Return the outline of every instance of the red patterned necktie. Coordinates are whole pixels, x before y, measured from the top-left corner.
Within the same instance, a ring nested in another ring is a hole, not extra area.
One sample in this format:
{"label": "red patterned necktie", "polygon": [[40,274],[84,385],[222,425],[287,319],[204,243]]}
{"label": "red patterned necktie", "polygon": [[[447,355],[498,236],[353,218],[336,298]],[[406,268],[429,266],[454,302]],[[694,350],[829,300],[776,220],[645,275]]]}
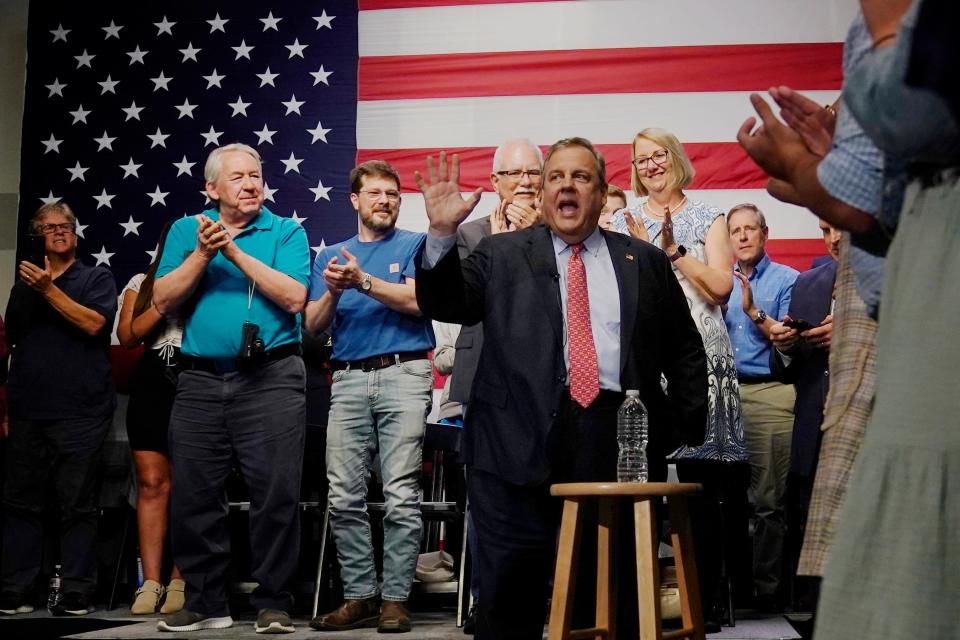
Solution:
{"label": "red patterned necktie", "polygon": [[572,252],[567,265],[567,325],[569,346],[570,374],[570,396],[582,407],[587,408],[599,394],[599,379],[597,358],[590,319],[590,311],[585,267],[580,254],[583,249],[583,243],[570,245]]}

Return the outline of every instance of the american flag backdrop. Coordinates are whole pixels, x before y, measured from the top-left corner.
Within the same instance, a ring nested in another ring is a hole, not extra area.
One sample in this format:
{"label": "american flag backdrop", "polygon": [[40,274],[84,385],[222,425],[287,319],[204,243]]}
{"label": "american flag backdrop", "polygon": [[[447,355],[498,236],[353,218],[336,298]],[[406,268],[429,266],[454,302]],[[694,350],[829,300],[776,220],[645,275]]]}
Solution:
{"label": "american flag backdrop", "polygon": [[[545,147],[562,136],[589,137],[606,154],[610,181],[629,190],[629,142],[639,129],[659,125],[679,135],[698,170],[689,195],[724,208],[752,200],[767,212],[773,257],[802,268],[824,250],[814,216],[770,199],[762,189],[766,179],[735,143],[736,129],[751,112],[747,95],[785,83],[824,103],[833,102],[841,86],[841,43],[856,6],[852,0],[671,0],[601,0],[552,2],[395,0],[171,3],[138,7],[125,2],[72,3],[35,0],[30,3],[27,80],[21,175],[20,234],[40,202],[63,197],[76,209],[82,228],[80,253],[88,262],[110,265],[120,283],[146,267],[164,221],[206,208],[201,167],[212,146],[238,140],[256,146],[263,156],[269,208],[303,223],[314,249],[355,234],[357,221],[347,199],[346,174],[357,161],[383,157],[400,169],[404,194],[399,225],[424,231],[427,220],[412,175],[427,154],[444,148],[461,153],[463,190],[488,185],[493,149],[506,138],[526,137]],[[496,195],[487,193],[474,215],[490,213]]]}

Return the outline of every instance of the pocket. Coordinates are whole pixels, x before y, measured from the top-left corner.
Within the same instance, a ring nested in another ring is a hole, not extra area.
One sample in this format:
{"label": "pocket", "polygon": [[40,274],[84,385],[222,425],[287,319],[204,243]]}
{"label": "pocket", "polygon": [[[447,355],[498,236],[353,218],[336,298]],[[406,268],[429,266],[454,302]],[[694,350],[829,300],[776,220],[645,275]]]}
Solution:
{"label": "pocket", "polygon": [[400,363],[400,367],[405,373],[424,378],[432,378],[432,364],[430,360],[426,359],[418,359]]}
{"label": "pocket", "polygon": [[347,372],[347,369],[340,369],[338,370],[334,370],[332,374],[332,383],[337,383],[341,381],[344,377]]}

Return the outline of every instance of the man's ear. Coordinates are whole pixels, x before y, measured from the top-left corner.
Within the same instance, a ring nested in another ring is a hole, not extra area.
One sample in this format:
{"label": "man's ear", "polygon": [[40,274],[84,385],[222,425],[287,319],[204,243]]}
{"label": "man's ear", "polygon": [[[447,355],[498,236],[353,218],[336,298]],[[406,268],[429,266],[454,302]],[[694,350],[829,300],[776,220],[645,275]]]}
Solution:
{"label": "man's ear", "polygon": [[219,195],[215,183],[209,181],[205,183],[205,190],[207,195],[211,200],[215,202],[219,200]]}
{"label": "man's ear", "polygon": [[355,210],[355,211],[359,211],[359,194],[355,193],[350,193],[350,200],[351,204]]}

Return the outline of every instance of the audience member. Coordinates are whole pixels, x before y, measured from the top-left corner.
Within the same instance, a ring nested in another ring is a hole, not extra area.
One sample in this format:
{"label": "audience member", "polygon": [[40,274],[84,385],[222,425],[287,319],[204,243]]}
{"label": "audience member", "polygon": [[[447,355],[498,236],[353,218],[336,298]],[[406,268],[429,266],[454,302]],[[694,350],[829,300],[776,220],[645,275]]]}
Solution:
{"label": "audience member", "polygon": [[225,591],[226,574],[230,559],[225,482],[236,459],[250,494],[251,575],[257,586],[250,598],[258,613],[255,629],[262,633],[294,632],[289,615],[294,600],[288,589],[296,571],[299,546],[299,493],[305,428],[304,365],[300,356],[300,313],[305,302],[309,272],[309,250],[304,229],[292,219],[278,217],[263,206],[264,186],[259,153],[248,145],[232,144],[212,150],[205,165],[206,193],[216,206],[196,216],[178,219],[171,228],[156,273],[153,301],[161,315],[179,311],[184,320],[181,360],[183,364],[169,426],[173,484],[171,515],[174,559],[186,582],[186,606],[158,623],[160,631],[191,631],[232,626]]}
{"label": "audience member", "polygon": [[619,187],[613,184],[609,184],[607,188],[607,199],[601,212],[599,223],[600,228],[609,231],[616,231],[612,222],[612,217],[614,213],[627,207],[627,199],[623,190]]}
{"label": "audience member", "polygon": [[463,410],[462,403],[449,400],[451,376],[455,362],[456,349],[455,344],[461,329],[460,325],[434,321],[432,325],[436,339],[436,347],[433,354],[433,364],[438,374],[446,377],[439,401],[439,407],[437,415],[438,421],[462,426]]}
{"label": "audience member", "polygon": [[770,330],[788,311],[797,271],[771,260],[764,250],[769,233],[764,214],[754,204],[744,203],[731,209],[727,217],[729,233],[737,261],[733,271],[739,285],[734,287],[725,317],[725,322],[733,345],[740,391],[745,440],[751,469],[750,488],[754,504],[755,524],[753,538],[753,578],[757,609],[771,611],[780,608],[778,589],[782,572],[783,547],[787,529],[785,504],[794,416],[795,391],[793,385],[780,382],[772,376],[770,364],[771,349]]}
{"label": "audience member", "polygon": [[[430,222],[426,249],[417,267],[417,297],[426,314],[441,321],[471,324],[483,319],[485,339],[463,432],[470,498],[478,533],[481,589],[477,638],[541,638],[559,514],[559,503],[548,494],[550,483],[570,481],[608,481],[616,479],[616,414],[626,389],[637,389],[650,414],[650,478],[661,481],[666,476],[666,455],[680,444],[700,444],[706,422],[706,366],[703,345],[667,257],[648,244],[598,230],[598,219],[606,197],[605,161],[586,139],[572,138],[559,141],[547,153],[541,202],[544,225],[484,239],[465,260],[454,250],[457,227],[479,201],[480,189],[464,201],[459,190],[457,156],[449,170],[442,152],[437,172],[428,157],[428,180],[417,174]],[[636,628],[636,597],[629,597],[632,581],[623,579],[618,597],[619,632],[628,638]],[[577,616],[592,622],[594,601],[581,597]],[[585,562],[578,579],[581,585],[592,585]],[[661,386],[662,375],[668,380],[669,394]],[[590,549],[589,534],[580,543]]]}
{"label": "audience member", "polygon": [[126,421],[128,438],[136,470],[137,486],[137,517],[140,555],[144,581],[136,593],[130,612],[136,615],[155,613],[162,599],[161,613],[170,614],[183,609],[185,584],[177,566],[173,567],[170,583],[164,588],[161,573],[163,553],[167,533],[171,478],[168,442],[168,426],[176,391],[183,324],[175,312],[163,317],[153,303],[153,288],[156,272],[170,226],[169,222],[161,231],[155,258],[145,274],[135,274],[122,292],[117,335],[122,346],[130,348],[143,344],[145,348],[131,375]]}
{"label": "audience member", "polygon": [[96,482],[100,452],[112,420],[115,401],[109,355],[110,335],[117,306],[116,287],[111,273],[103,267],[89,267],[77,259],[76,217],[69,206],[63,201],[42,206],[31,219],[30,230],[43,239],[42,265],[25,260],[19,264],[19,281],[13,286],[7,309],[7,338],[13,350],[8,383],[9,402],[9,427],[4,494],[5,517],[0,584],[0,613],[8,615],[33,611],[30,597],[41,563],[41,519],[48,479],[52,478],[60,506],[60,563],[62,567],[62,601],[54,611],[54,615],[82,615],[92,611],[90,599],[96,586],[97,561],[94,547],[97,537],[97,503]]}
{"label": "audience member", "polygon": [[[333,382],[327,440],[327,467],[331,521],[340,565],[345,601],[338,609],[315,618],[309,625],[317,630],[343,630],[376,625],[380,632],[406,632],[412,628],[406,605],[414,577],[422,530],[419,481],[425,423],[432,399],[432,367],[427,353],[435,344],[430,320],[420,314],[414,287],[414,258],[423,243],[424,234],[395,229],[401,201],[399,175],[389,163],[373,160],[355,167],[350,174],[350,201],[358,215],[359,233],[345,242],[325,248],[315,257],[305,323],[310,333],[331,329]],[[378,451],[385,499],[383,582],[379,587],[366,502],[366,485],[374,455]]]}

